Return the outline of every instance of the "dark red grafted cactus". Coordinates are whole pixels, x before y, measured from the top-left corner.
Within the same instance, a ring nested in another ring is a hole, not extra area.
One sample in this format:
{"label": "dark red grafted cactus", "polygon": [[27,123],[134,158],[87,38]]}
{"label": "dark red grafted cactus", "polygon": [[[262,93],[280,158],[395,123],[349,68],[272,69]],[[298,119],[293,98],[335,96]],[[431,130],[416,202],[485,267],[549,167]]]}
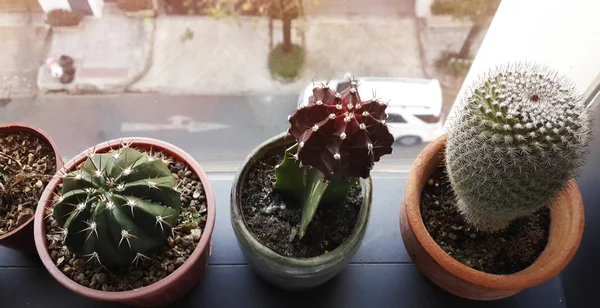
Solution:
{"label": "dark red grafted cactus", "polygon": [[299,109],[289,118],[290,126],[289,133],[295,137],[298,144],[297,157],[303,165],[314,167],[323,173],[327,179],[334,179],[345,180],[359,177],[368,178],[375,162],[379,161],[381,156],[392,153],[392,145],[394,140],[385,123],[387,116],[385,112],[387,106],[375,100],[361,101],[358,93],[356,81],[352,80],[348,88],[338,93],[326,86],[318,86],[313,89],[313,93],[310,97],[308,106]]}

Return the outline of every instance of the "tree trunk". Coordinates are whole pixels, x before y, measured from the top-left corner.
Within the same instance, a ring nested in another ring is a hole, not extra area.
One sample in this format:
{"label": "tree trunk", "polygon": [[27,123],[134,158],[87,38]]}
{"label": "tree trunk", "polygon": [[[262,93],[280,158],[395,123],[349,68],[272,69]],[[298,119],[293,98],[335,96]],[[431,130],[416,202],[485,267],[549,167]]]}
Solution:
{"label": "tree trunk", "polygon": [[290,52],[292,51],[291,32],[291,27],[292,19],[287,17],[284,17],[282,21],[283,23],[283,48],[284,52]]}
{"label": "tree trunk", "polygon": [[269,32],[269,50],[272,50],[273,48],[273,18],[271,17],[269,17],[269,22],[268,26]]}
{"label": "tree trunk", "polygon": [[469,54],[473,41],[482,30],[484,28],[480,25],[476,24],[474,24],[471,28],[464,42],[458,55],[460,59],[467,59],[469,58]]}

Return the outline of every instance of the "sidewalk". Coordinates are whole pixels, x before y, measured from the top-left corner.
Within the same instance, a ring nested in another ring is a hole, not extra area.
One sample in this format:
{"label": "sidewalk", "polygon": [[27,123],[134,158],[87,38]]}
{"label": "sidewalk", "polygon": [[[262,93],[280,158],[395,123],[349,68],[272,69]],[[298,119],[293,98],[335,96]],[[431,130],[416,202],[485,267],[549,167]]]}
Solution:
{"label": "sidewalk", "polygon": [[[295,43],[301,44],[300,30],[304,29],[305,45],[307,56],[304,71],[298,80],[289,84],[283,84],[272,79],[267,68],[267,59],[269,51],[268,21],[261,18],[253,28],[251,19],[242,19],[240,27],[213,18],[161,16],[157,19],[152,68],[142,79],[130,88],[136,91],[156,91],[183,94],[206,94],[297,93],[314,80],[341,78],[349,71],[357,77],[369,76],[422,77],[415,18],[354,18],[314,17],[294,20],[292,38]],[[281,41],[281,28],[274,27],[274,45]],[[181,40],[186,31],[194,34],[192,39]]]}
{"label": "sidewalk", "polygon": [[8,14],[2,13],[0,16],[0,40],[2,43],[2,48],[0,48],[0,100],[5,102],[13,100],[29,100],[34,98],[37,93],[36,82],[37,70],[43,59],[45,44],[48,37],[48,30],[34,23],[28,15],[22,14]]}
{"label": "sidewalk", "polygon": [[53,29],[52,39],[47,56],[57,58],[64,54],[70,56],[75,60],[76,74],[73,82],[65,85],[52,78],[48,69],[43,66],[39,68],[38,81],[38,86],[43,92],[60,91],[64,90],[70,93],[82,93],[99,92],[103,93],[122,92],[131,84],[138,80],[148,69],[151,64],[151,58],[154,30],[152,21],[145,26],[143,19],[133,18],[128,18],[121,14],[106,14],[100,18],[85,18],[80,29]]}
{"label": "sidewalk", "polygon": [[[462,85],[462,78],[456,78],[439,72],[435,65],[436,61],[441,54],[446,51],[459,52],[467,36],[471,27],[470,23],[453,20],[451,16],[434,16],[428,19],[417,19],[417,23],[419,36],[419,43],[421,47],[421,60],[425,74],[429,78],[438,79],[442,85],[443,89],[443,101],[442,114],[447,114],[454,103]],[[478,49],[487,30],[483,30],[474,40],[471,49],[474,55]]]}

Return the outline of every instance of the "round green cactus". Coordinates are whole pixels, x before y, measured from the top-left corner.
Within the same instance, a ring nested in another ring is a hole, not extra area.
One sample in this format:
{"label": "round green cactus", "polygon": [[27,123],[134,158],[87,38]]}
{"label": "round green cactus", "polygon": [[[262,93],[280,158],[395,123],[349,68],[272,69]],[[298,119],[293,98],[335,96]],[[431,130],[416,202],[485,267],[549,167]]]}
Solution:
{"label": "round green cactus", "polygon": [[90,154],[85,162],[74,171],[65,175],[62,190],[53,209],[53,216],[56,221],[66,232],[65,242],[69,250],[79,256],[94,259],[106,266],[117,267],[127,266],[164,245],[172,227],[176,224],[180,211],[180,193],[176,188],[176,180],[163,160],[151,154],[145,154],[129,147],[125,146],[117,150],[102,154]]}
{"label": "round green cactus", "polygon": [[514,219],[528,215],[549,204],[559,193],[571,178],[577,175],[579,168],[583,163],[590,137],[590,118],[586,111],[584,103],[576,93],[572,82],[546,67],[530,64],[519,64],[496,69],[490,72],[474,85],[470,94],[463,97],[456,118],[452,120],[448,133],[446,152],[446,165],[450,182],[455,192],[459,209],[467,221],[480,230],[497,231],[507,227]]}

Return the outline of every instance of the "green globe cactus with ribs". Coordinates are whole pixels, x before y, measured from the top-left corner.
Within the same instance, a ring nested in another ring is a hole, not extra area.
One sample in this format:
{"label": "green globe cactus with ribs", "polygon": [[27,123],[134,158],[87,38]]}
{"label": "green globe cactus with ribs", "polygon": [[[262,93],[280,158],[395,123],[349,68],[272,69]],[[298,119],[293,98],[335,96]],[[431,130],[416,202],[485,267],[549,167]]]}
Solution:
{"label": "green globe cactus with ribs", "polygon": [[65,243],[70,251],[81,257],[86,257],[90,260],[95,259],[103,265],[110,267],[125,267],[142,259],[165,244],[172,229],[176,224],[180,211],[180,193],[176,188],[176,181],[164,160],[150,152],[145,154],[126,145],[116,150],[101,154],[92,153],[76,170],[64,175],[62,189],[53,208],[53,216],[58,225],[64,229],[66,234]]}
{"label": "green globe cactus with ribs", "polygon": [[289,118],[290,127],[288,131],[296,140],[296,144],[287,150],[281,163],[276,168],[276,178],[275,189],[294,197],[302,203],[302,215],[299,231],[299,238],[303,237],[309,224],[317,209],[320,202],[337,202],[345,200],[350,189],[360,178],[368,178],[375,162],[378,162],[383,155],[392,153],[393,137],[386,125],[387,114],[385,112],[387,105],[375,99],[362,101],[358,92],[358,82],[351,78],[349,86],[339,94],[325,85],[319,85],[313,88],[313,93],[309,98],[307,106],[301,106]]}
{"label": "green globe cactus with ribs", "polygon": [[456,118],[452,120],[448,131],[446,150],[446,167],[450,182],[457,198],[458,209],[470,224],[480,230],[492,232],[504,229],[515,219],[529,215],[548,205],[557,197],[571,178],[577,175],[580,167],[583,163],[590,139],[590,119],[584,103],[570,80],[547,67],[529,63],[507,65],[490,71],[474,84],[470,94],[462,98]]}

